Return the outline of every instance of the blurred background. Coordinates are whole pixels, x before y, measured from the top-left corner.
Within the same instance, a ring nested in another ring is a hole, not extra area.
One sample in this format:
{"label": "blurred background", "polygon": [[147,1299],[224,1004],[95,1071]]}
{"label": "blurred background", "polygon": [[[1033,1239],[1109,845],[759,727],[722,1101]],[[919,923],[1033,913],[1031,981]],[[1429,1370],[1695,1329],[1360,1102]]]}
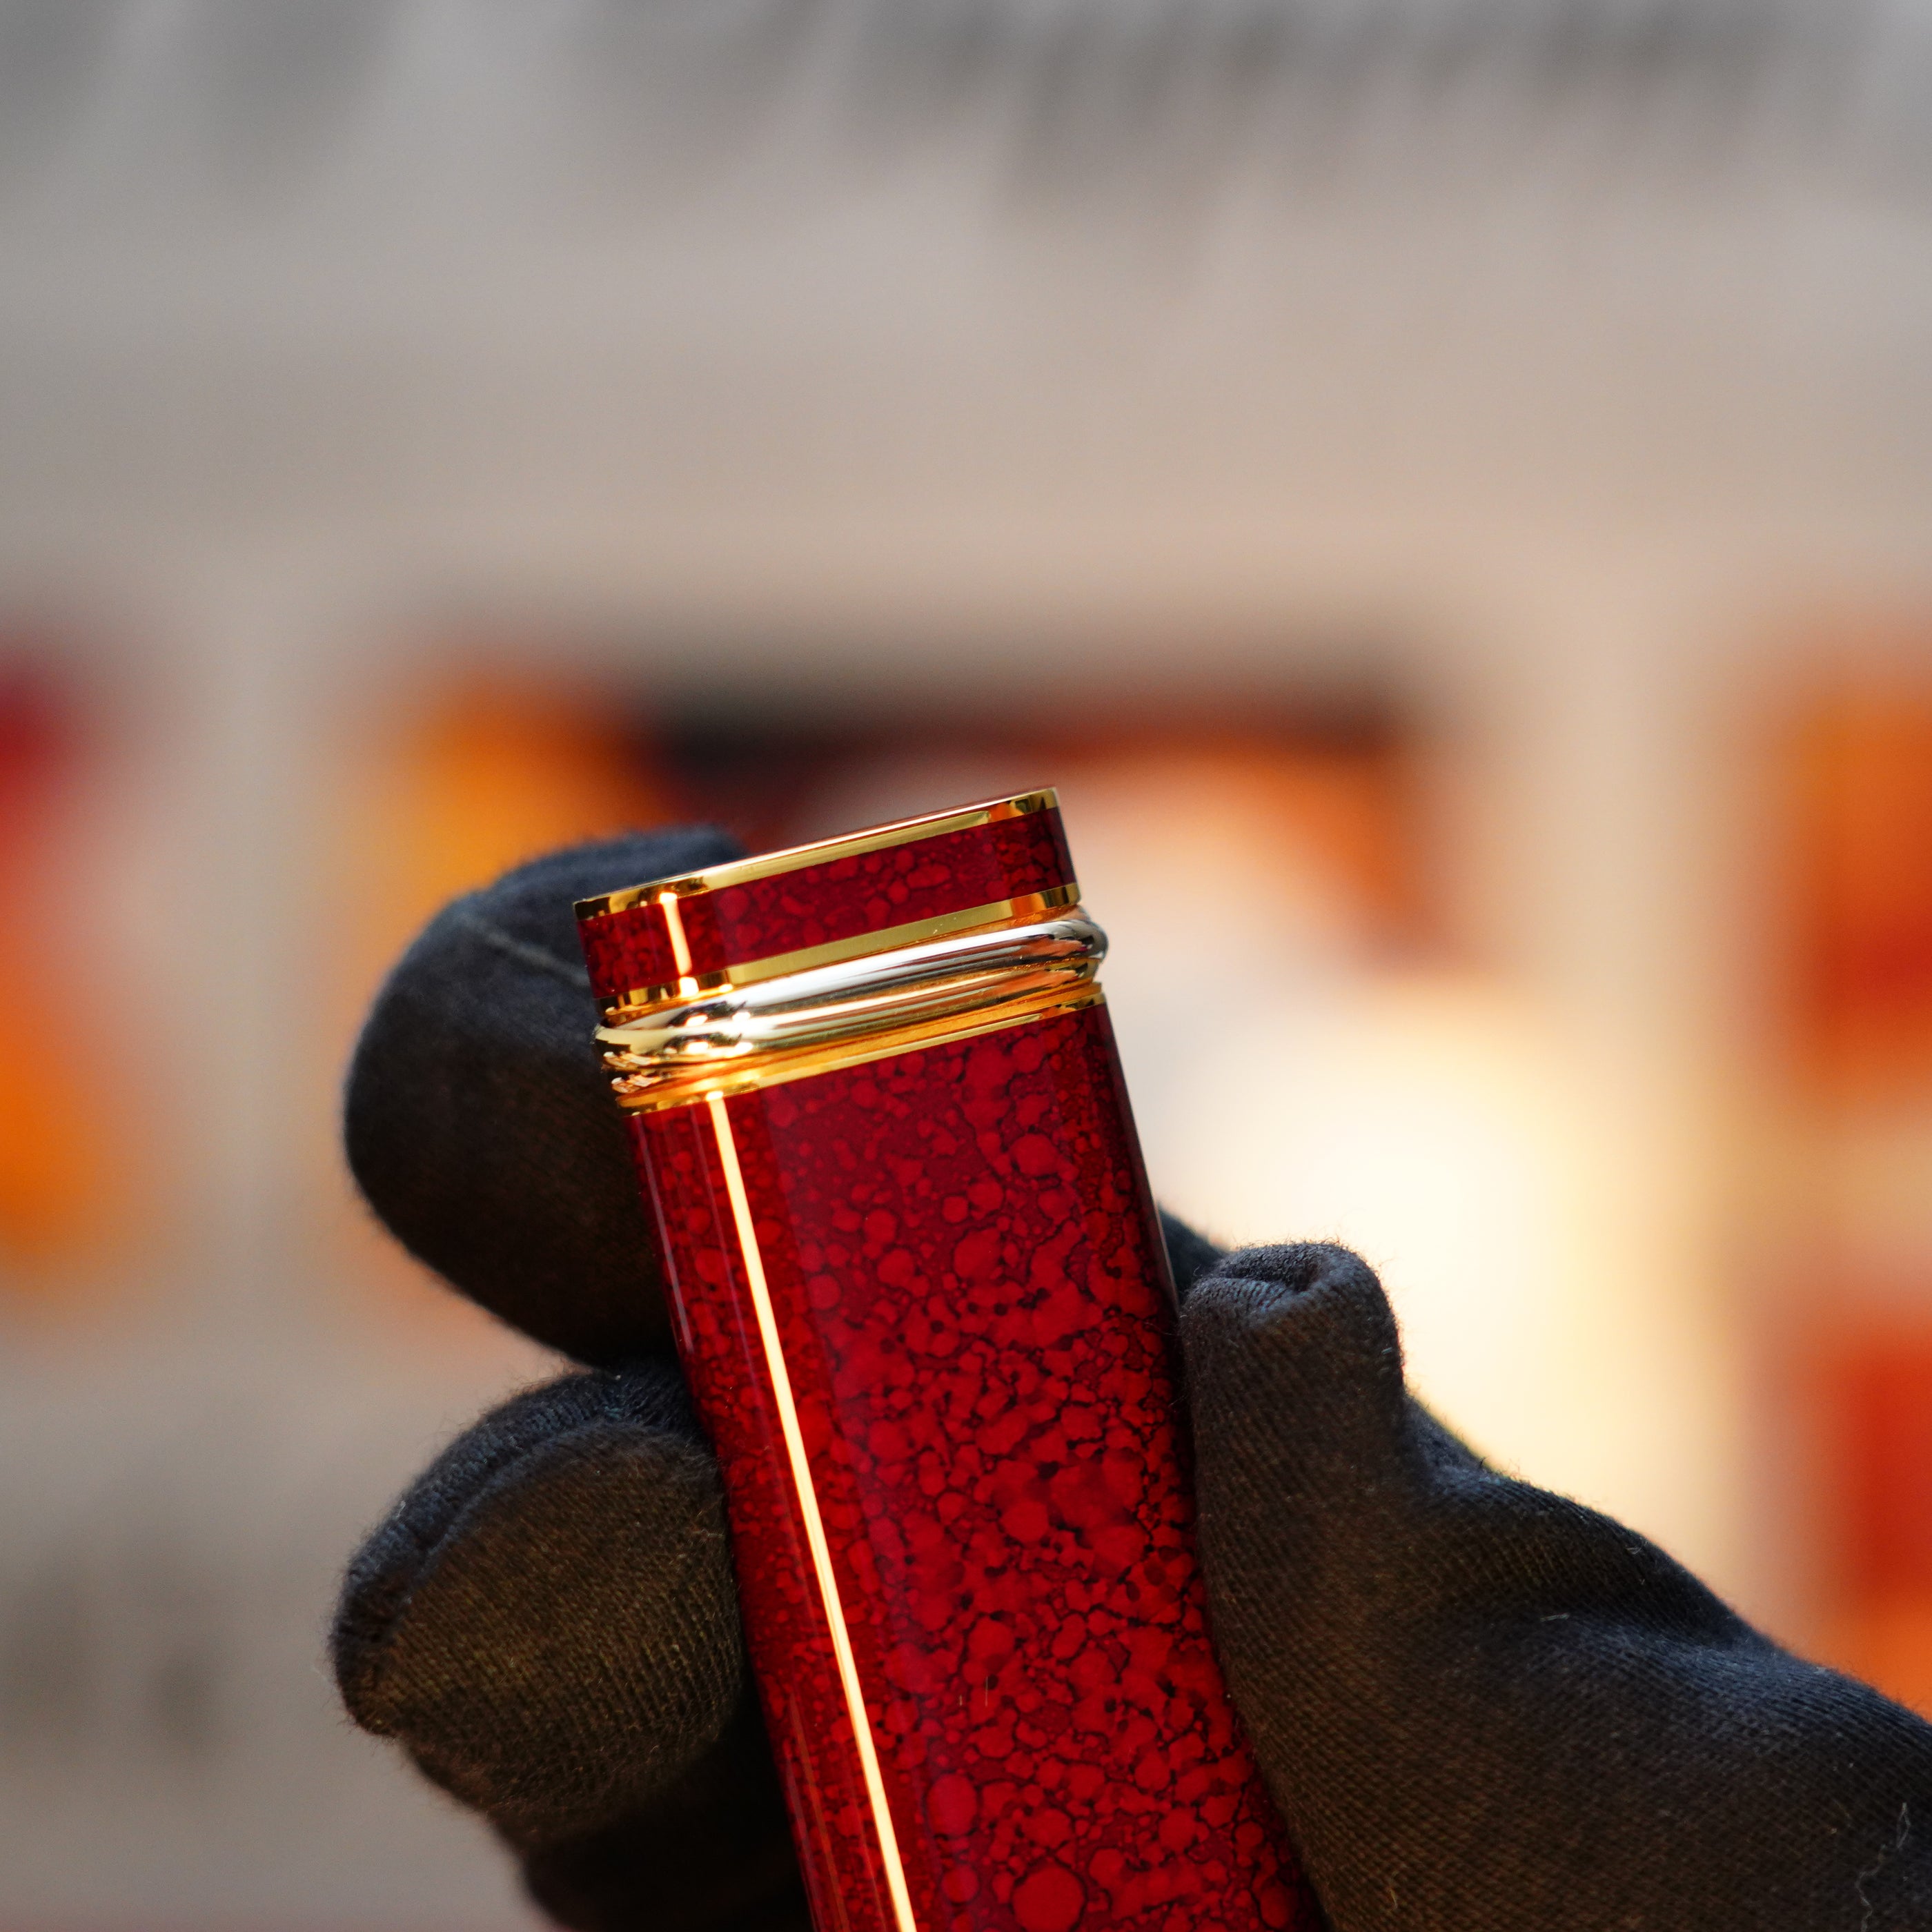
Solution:
{"label": "blurred background", "polygon": [[1222,1239],[1335,1235],[1384,1270],[1423,1391],[1492,1456],[1630,1520],[1789,1642],[1932,1706],[1932,0],[0,0],[0,1926],[7,1932],[502,1932],[533,1922],[486,1834],[338,1716],[322,1642],[339,1563],[419,1464],[483,1406],[556,1367],[392,1255],[352,1202],[334,1150],[338,1071],[384,966],[438,902],[545,846],[644,820],[703,815],[771,844],[1042,782],[1060,785],[1158,1193]]}

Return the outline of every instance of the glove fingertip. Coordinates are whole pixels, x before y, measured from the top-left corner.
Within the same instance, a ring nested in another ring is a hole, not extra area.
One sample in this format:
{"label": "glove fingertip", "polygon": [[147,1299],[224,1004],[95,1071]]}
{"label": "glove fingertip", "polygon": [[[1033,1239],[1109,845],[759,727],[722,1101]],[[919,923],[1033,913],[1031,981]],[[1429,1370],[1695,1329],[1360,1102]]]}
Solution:
{"label": "glove fingertip", "polygon": [[1327,1244],[1300,1244],[1239,1251],[1196,1283],[1180,1314],[1180,1337],[1194,1433],[1204,1522],[1229,1521],[1297,1498],[1321,1508],[1378,1487],[1409,1458],[1409,1408],[1396,1322],[1376,1274],[1351,1251]]}
{"label": "glove fingertip", "polygon": [[452,1445],[394,1509],[351,1564],[332,1635],[333,1663],[350,1715],[365,1730],[400,1740],[424,1773],[524,1844],[596,1827],[646,1798],[710,1745],[742,1699],[742,1654],[716,1466],[686,1422],[671,1371],[642,1364],[628,1376],[580,1375],[517,1399]]}
{"label": "glove fingertip", "polygon": [[1190,1365],[1210,1372],[1240,1364],[1248,1373],[1292,1369],[1312,1355],[1330,1362],[1346,1356],[1357,1372],[1401,1390],[1402,1364],[1399,1334],[1393,1312],[1375,1273],[1352,1250],[1329,1243],[1301,1243],[1250,1248],[1228,1255],[1196,1282],[1181,1317],[1182,1336]]}
{"label": "glove fingertip", "polygon": [[444,908],[419,934],[380,991],[354,1050],[344,1085],[343,1129],[350,1170],[373,1212],[416,1258],[500,1319],[578,1360],[605,1366],[663,1340],[668,1329],[653,1245],[626,1135],[593,1040],[598,1012],[578,946],[572,903],[580,897],[730,860],[742,849],[722,831],[700,828],[637,834],[547,854]]}

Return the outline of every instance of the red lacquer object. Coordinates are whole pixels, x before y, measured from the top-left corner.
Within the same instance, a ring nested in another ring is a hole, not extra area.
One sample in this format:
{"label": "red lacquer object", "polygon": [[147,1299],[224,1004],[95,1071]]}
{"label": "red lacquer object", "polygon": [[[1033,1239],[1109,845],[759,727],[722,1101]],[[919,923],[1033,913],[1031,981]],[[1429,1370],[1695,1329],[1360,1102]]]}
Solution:
{"label": "red lacquer object", "polygon": [[600,1033],[655,1215],[683,1364],[722,1467],[746,1628],[819,1932],[1252,1932],[1314,1927],[1313,1908],[1230,1706],[1207,1634],[1170,1359],[1172,1288],[1095,972],[1105,940],[1083,916],[1053,794],[1043,792],[878,829],[586,902],[578,911],[606,1024]]}

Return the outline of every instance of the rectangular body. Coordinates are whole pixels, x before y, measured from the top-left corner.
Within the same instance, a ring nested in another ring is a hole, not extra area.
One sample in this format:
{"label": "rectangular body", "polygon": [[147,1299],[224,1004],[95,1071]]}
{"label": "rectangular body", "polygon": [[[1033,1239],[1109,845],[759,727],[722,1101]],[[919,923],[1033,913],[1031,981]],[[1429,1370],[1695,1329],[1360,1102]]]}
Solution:
{"label": "rectangular body", "polygon": [[914,1050],[628,1116],[659,1232],[683,1363],[723,1468],[749,1650],[788,1791],[818,1932],[1250,1932],[1315,1925],[1313,1910],[1234,1716],[1208,1637],[1172,1366],[1172,1293],[1103,1004],[1088,1004]]}

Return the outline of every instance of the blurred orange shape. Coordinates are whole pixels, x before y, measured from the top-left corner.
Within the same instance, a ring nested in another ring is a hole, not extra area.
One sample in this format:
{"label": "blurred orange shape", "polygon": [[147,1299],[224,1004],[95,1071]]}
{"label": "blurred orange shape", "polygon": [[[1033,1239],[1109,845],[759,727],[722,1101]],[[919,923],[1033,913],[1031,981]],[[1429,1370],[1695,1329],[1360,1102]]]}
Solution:
{"label": "blurred orange shape", "polygon": [[1823,1426],[1823,1490],[1829,1552],[1824,1645],[1827,1660],[1932,1714],[1932,1321],[1863,1323],[1826,1343],[1815,1363]]}
{"label": "blurred orange shape", "polygon": [[93,1100],[102,1070],[89,1068],[89,1028],[84,994],[58,955],[64,927],[58,892],[65,818],[87,776],[80,734],[70,706],[51,680],[30,669],[16,670],[0,682],[0,1256],[8,1264],[0,1274],[11,1298],[45,1298],[79,1268],[99,1258],[126,1222],[109,1204],[126,1198],[101,1183],[121,1155]]}
{"label": "blurred orange shape", "polygon": [[1932,1070],[1932,690],[1909,682],[1858,682],[1815,704],[1800,722],[1792,744],[1798,1018],[1808,1059],[1833,1087],[1889,1091],[1922,1083]]}

